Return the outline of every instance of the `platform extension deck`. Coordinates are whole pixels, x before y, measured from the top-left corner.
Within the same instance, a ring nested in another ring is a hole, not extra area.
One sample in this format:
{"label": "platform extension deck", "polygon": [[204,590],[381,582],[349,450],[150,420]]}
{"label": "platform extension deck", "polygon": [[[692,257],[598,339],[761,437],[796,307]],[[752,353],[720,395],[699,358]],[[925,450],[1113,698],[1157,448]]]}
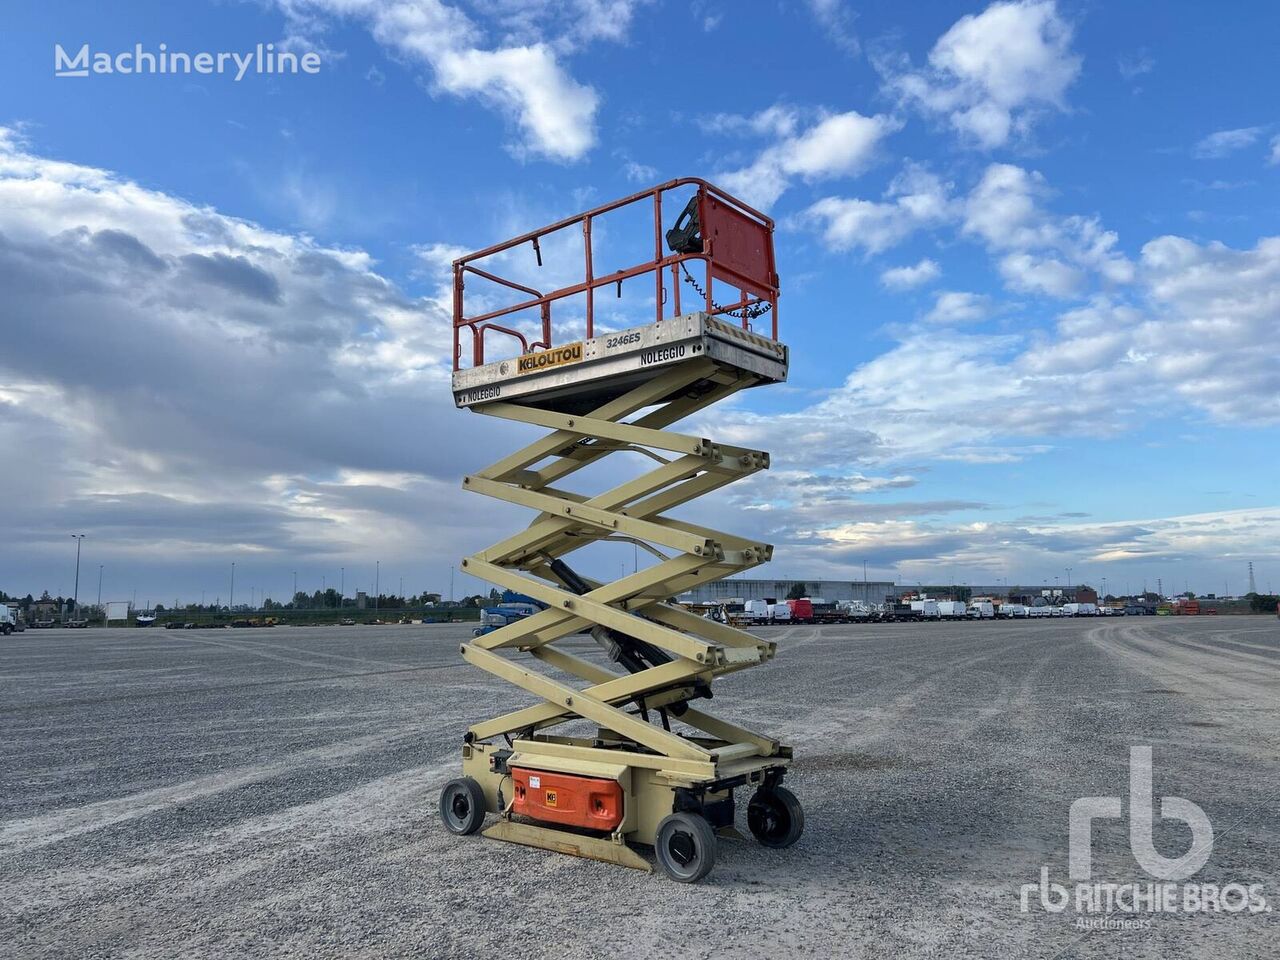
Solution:
{"label": "platform extension deck", "polygon": [[[481,366],[459,370],[453,373],[453,392],[457,407],[472,408],[500,400],[563,413],[585,413],[613,400],[675,366],[704,356],[714,361],[718,369],[736,370],[743,378],[755,378],[755,385],[786,381],[788,358],[786,345],[697,311],[657,323],[639,326]],[[684,391],[708,388],[709,380],[679,388]],[[660,403],[672,398],[665,396],[654,399]]]}

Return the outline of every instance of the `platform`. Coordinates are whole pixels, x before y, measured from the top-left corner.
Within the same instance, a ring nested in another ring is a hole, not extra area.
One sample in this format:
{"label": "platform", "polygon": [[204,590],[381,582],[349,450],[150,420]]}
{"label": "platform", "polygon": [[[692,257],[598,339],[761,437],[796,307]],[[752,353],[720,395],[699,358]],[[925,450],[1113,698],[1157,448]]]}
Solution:
{"label": "platform", "polygon": [[[452,382],[455,404],[460,408],[472,408],[496,401],[515,401],[527,406],[563,413],[584,414],[617,398],[687,360],[709,356],[721,370],[726,368],[754,379],[752,386],[786,381],[788,369],[788,351],[786,345],[697,311],[667,320],[618,331],[454,372]],[[698,385],[681,387],[682,394],[697,389]],[[673,397],[660,397],[654,402],[663,402]]]}

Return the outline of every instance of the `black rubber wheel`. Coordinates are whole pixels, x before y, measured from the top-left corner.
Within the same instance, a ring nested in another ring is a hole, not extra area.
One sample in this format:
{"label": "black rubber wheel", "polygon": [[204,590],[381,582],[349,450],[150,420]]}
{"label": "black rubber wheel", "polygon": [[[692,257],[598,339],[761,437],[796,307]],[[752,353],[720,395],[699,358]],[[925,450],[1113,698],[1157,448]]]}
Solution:
{"label": "black rubber wheel", "polygon": [[440,796],[440,813],[443,824],[451,832],[458,835],[471,835],[478,831],[483,824],[486,813],[486,803],[483,791],[479,783],[472,778],[465,777],[450,781],[443,789]]}
{"label": "black rubber wheel", "polygon": [[658,862],[669,878],[681,883],[694,883],[705,877],[714,867],[717,850],[716,839],[713,829],[705,818],[699,814],[684,812],[677,812],[667,816],[660,822],[655,839],[655,850]]}
{"label": "black rubber wheel", "polygon": [[780,849],[793,845],[802,835],[804,824],[803,809],[794,794],[785,787],[778,786],[771,789],[762,787],[754,794],[749,803],[747,813],[747,821],[750,831],[763,846]]}

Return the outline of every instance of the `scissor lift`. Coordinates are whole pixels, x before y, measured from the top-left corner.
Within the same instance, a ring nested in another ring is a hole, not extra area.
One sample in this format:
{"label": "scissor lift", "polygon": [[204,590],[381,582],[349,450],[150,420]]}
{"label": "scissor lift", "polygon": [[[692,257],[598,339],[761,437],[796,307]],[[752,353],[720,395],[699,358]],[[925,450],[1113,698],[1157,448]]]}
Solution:
{"label": "scissor lift", "polygon": [[[703,180],[673,181],[455,261],[453,393],[458,407],[547,429],[550,433],[463,480],[463,488],[537,511],[528,528],[461,561],[463,571],[545,603],[541,612],[460,645],[464,659],[538,698],[535,704],[471,726],[463,738],[463,776],[446,785],[439,800],[443,823],[454,834],[473,834],[496,812],[484,836],[650,870],[650,863],[627,844],[650,844],[662,869],[677,882],[696,882],[714,866],[717,836],[734,836],[734,791],[754,787],[746,815],[750,831],[766,847],[787,847],[803,829],[803,809],[782,783],[792,750],[778,741],[713,716],[699,707],[716,677],[771,660],[777,644],[688,612],[671,599],[700,584],[755,567],[771,558],[772,546],[670,516],[670,511],[769,466],[769,454],[669,429],[674,424],[748,388],[786,380],[789,353],[777,339],[777,286],[770,219]],[[529,244],[541,265],[540,240],[582,228],[585,280],[547,293],[502,277],[491,264],[508,265]],[[593,272],[592,229],[606,213],[653,206],[654,259],[597,277]],[[654,322],[595,334],[595,291],[653,274]],[[644,550],[657,561],[611,583],[587,578],[568,565],[566,556],[599,541],[620,541]],[[563,484],[579,470],[641,454],[654,462],[647,472],[590,497]],[[464,283],[471,275],[521,295],[517,302],[467,316]],[[569,343],[553,342],[552,307],[564,314],[574,299],[585,309],[568,317],[586,335]],[[519,355],[486,363],[485,334],[492,330],[519,341]],[[585,632],[604,650],[617,671],[570,651]],[[691,193],[664,246],[662,203]],[[681,282],[697,291],[696,310],[682,311]],[[736,298],[726,307],[713,299],[716,283]],[[463,332],[471,334],[471,365],[462,366]],[[769,334],[753,332],[750,320],[769,318]],[[558,735],[552,729],[566,723],[588,730]]]}

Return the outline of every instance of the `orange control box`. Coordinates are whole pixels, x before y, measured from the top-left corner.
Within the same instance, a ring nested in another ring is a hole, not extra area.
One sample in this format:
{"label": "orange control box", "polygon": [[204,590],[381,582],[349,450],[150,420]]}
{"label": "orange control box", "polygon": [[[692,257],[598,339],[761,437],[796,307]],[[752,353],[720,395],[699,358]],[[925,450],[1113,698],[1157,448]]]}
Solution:
{"label": "orange control box", "polygon": [[511,773],[514,783],[514,812],[534,819],[571,826],[610,831],[616,828],[623,820],[623,792],[620,784],[612,780],[513,767]]}

